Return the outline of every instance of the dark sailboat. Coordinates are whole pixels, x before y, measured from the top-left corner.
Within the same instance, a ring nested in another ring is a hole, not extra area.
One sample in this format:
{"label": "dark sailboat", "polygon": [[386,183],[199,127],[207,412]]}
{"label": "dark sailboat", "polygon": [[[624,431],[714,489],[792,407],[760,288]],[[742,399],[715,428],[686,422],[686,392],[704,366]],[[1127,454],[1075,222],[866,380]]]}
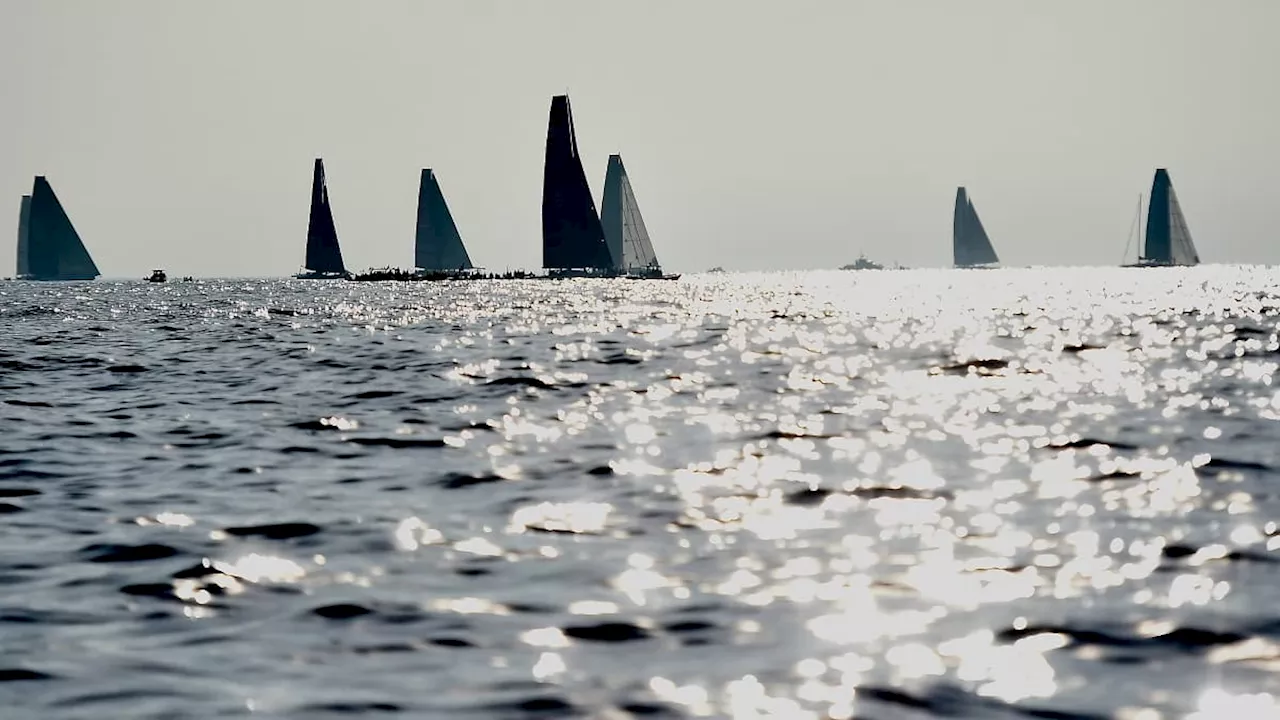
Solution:
{"label": "dark sailboat", "polygon": [[101,275],[99,271],[46,178],[36,175],[30,199],[24,198],[19,224],[18,278],[52,281],[91,280]]}
{"label": "dark sailboat", "polygon": [[544,184],[542,206],[543,267],[565,274],[569,271],[585,274],[605,275],[614,272],[615,262],[611,255],[579,155],[568,95],[553,96],[550,110],[544,169]]}
{"label": "dark sailboat", "polygon": [[613,268],[629,278],[674,279],[679,276],[664,276],[642,217],[628,176],[620,155],[614,154],[609,157],[602,203],[601,222],[610,254],[615,263]]}
{"label": "dark sailboat", "polygon": [[1143,250],[1138,262],[1139,266],[1183,266],[1199,264],[1200,260],[1179,202],[1166,169],[1160,168],[1155,172],[1150,198]]}
{"label": "dark sailboat", "polygon": [[304,271],[294,276],[299,279],[346,279],[349,275],[344,264],[327,191],[324,168],[322,159],[316,158],[314,168],[309,223],[308,228]]}
{"label": "dark sailboat", "polygon": [[29,239],[30,195],[23,195],[21,199],[18,229],[16,268],[16,278],[21,279],[30,275],[29,252]]}
{"label": "dark sailboat", "polygon": [[953,256],[955,268],[983,267],[993,267],[1000,261],[964,187],[959,187],[957,191],[953,219]]}
{"label": "dark sailboat", "polygon": [[431,169],[423,169],[421,175],[415,242],[415,268],[431,273],[469,270],[474,268],[434,173]]}

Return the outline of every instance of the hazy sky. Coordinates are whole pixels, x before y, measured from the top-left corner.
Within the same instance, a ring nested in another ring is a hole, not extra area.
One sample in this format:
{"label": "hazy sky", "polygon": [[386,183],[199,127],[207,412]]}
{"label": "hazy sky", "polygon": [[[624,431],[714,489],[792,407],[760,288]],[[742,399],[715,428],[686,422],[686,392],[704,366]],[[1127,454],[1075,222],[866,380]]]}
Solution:
{"label": "hazy sky", "polygon": [[105,276],[140,276],[154,266],[193,275],[282,275],[295,272],[303,258],[313,157],[324,156],[336,221],[348,266],[410,265],[419,170],[434,167],[474,262],[491,268],[539,266],[542,157],[550,96],[569,89],[588,176],[599,203],[608,154],[621,151],[661,261],[674,270],[837,267],[859,255],[916,266],[948,266],[954,186],[965,184],[1005,264],[1117,264],[1140,192],[1147,191],[1155,167],[1168,167],[1204,261],[1279,263],[1280,70],[1280,0],[1025,0],[640,1],[411,0],[346,1],[0,0],[0,212],[7,214],[0,274],[12,267],[19,200],[36,173],[48,176]]}

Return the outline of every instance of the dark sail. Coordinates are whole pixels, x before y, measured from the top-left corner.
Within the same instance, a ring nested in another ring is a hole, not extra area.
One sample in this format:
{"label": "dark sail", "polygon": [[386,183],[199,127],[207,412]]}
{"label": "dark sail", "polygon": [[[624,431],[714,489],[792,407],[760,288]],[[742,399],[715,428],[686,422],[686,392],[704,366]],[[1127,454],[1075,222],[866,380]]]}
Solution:
{"label": "dark sail", "polygon": [[998,258],[983,226],[964,187],[958,187],[953,217],[953,258],[955,267],[968,267],[978,265],[988,265],[998,263]]}
{"label": "dark sail", "polygon": [[433,171],[425,168],[421,175],[415,243],[415,267],[427,270],[456,270],[471,269],[473,266]]}
{"label": "dark sail", "polygon": [[322,158],[315,160],[306,252],[305,268],[316,273],[342,274],[346,272],[342,257],[328,195]]}
{"label": "dark sail", "polygon": [[1153,182],[1148,212],[1142,261],[1146,264],[1189,265],[1199,264],[1199,258],[1167,170],[1157,169]]}
{"label": "dark sail", "polygon": [[50,185],[44,176],[36,176],[30,200],[27,227],[27,261],[30,278],[41,280],[91,280],[100,275],[99,271]]}
{"label": "dark sail", "polygon": [[605,241],[602,227],[578,152],[568,95],[554,96],[550,110],[544,170],[544,184],[542,210],[543,250],[543,267],[548,268],[586,268],[608,270],[615,266]]}
{"label": "dark sail", "polygon": [[18,229],[17,257],[16,262],[16,276],[22,278],[30,275],[29,250],[29,221],[31,196],[23,195],[21,199]]}

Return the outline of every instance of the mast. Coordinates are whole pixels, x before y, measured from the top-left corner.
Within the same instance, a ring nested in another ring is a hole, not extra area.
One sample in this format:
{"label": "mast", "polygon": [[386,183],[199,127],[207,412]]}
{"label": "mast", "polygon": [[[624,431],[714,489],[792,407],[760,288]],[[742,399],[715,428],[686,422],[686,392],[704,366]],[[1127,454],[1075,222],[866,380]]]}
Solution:
{"label": "mast", "polygon": [[317,157],[314,164],[312,192],[307,238],[305,268],[317,273],[341,274],[346,272],[342,257],[327,190],[323,160]]}
{"label": "mast", "polygon": [[567,269],[572,268],[606,270],[615,267],[615,262],[605,241],[603,230],[579,155],[568,95],[553,96],[550,109],[544,166],[544,181],[542,205],[543,263],[544,268]]}

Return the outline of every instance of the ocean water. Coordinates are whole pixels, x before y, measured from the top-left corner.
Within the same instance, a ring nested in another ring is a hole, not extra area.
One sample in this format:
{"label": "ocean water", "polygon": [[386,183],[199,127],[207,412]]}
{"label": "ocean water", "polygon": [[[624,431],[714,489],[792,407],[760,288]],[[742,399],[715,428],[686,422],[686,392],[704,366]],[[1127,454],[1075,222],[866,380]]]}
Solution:
{"label": "ocean water", "polygon": [[1206,266],[1186,269],[1032,269],[692,275],[677,282],[608,280],[363,283],[268,280],[0,284],[0,718],[732,718],[1241,720],[1280,717],[1280,393],[1280,269]]}

